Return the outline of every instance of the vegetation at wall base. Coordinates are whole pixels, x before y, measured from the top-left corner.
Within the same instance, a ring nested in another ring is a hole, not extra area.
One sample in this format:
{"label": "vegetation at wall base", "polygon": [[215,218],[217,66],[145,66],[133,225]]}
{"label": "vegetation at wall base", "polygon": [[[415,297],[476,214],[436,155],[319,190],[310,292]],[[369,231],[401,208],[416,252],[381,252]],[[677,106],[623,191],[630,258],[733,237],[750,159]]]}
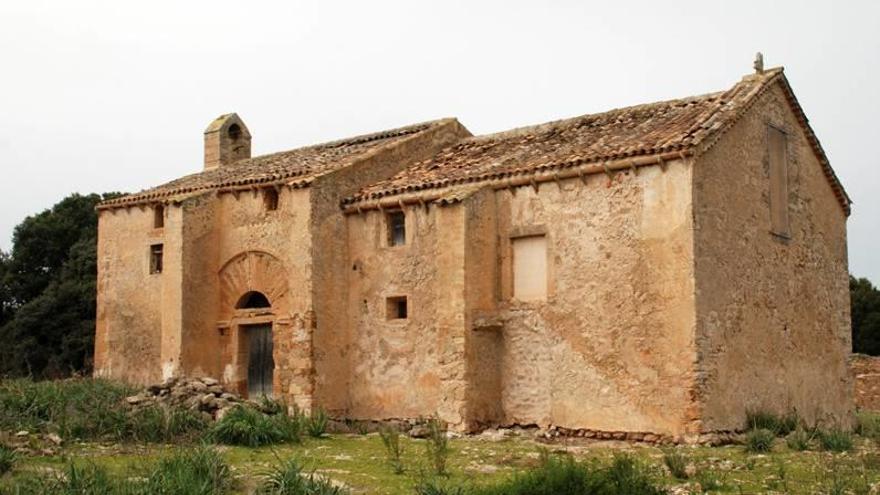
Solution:
{"label": "vegetation at wall base", "polygon": [[841,428],[833,427],[833,428],[818,431],[818,437],[819,443],[823,450],[834,452],[847,452],[853,450],[853,437],[851,432]]}
{"label": "vegetation at wall base", "polygon": [[285,411],[272,415],[268,415],[249,407],[238,405],[228,411],[210,430],[209,438],[218,443],[230,445],[238,445],[254,447],[290,442],[301,442],[302,425],[306,419],[296,411],[291,416]]}
{"label": "vegetation at wall base", "polygon": [[766,453],[771,451],[776,435],[773,431],[765,429],[754,429],[747,432],[745,440],[746,450],[753,453]]}

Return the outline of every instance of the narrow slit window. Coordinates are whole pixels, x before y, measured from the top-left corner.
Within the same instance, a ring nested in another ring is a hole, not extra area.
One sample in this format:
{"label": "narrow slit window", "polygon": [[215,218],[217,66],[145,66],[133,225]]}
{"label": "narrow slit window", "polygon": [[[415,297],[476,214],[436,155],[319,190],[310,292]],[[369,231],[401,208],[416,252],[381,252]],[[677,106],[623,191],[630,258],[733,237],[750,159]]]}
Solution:
{"label": "narrow slit window", "polygon": [[278,209],[279,201],[279,195],[277,190],[273,188],[269,188],[264,190],[263,196],[265,209],[268,211],[274,211]]}
{"label": "narrow slit window", "polygon": [[153,212],[154,216],[153,221],[153,227],[157,229],[164,227],[164,215],[165,211],[164,206],[160,205],[155,205]]}
{"label": "narrow slit window", "polygon": [[513,298],[520,301],[542,301],[547,299],[547,251],[546,238],[543,234],[534,236],[520,237],[511,239],[513,255]]}
{"label": "narrow slit window", "polygon": [[150,274],[157,274],[162,273],[163,269],[163,245],[161,244],[150,245]]}
{"label": "narrow slit window", "polygon": [[403,212],[398,210],[387,214],[388,242],[388,246],[400,246],[406,244],[405,215]]}
{"label": "narrow slit window", "polygon": [[768,142],[770,186],[771,231],[778,236],[790,237],[790,230],[788,204],[788,182],[787,138],[784,132],[772,126],[768,126]]}
{"label": "narrow slit window", "polygon": [[386,316],[388,320],[408,319],[408,315],[407,296],[399,296],[397,297],[389,297],[386,301]]}

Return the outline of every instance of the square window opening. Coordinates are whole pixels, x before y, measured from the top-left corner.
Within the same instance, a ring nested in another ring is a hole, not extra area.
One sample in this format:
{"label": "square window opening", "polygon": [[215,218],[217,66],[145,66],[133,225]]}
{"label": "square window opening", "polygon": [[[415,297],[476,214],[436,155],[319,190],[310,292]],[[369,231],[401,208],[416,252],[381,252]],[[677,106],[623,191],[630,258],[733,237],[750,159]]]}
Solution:
{"label": "square window opening", "polygon": [[164,206],[160,205],[156,205],[153,211],[154,215],[153,220],[153,228],[159,229],[164,227],[164,212],[165,214]]}
{"label": "square window opening", "polygon": [[157,274],[162,273],[163,267],[163,245],[161,244],[150,245],[150,274]]}
{"label": "square window opening", "polygon": [[405,245],[406,241],[405,220],[405,214],[399,210],[388,213],[386,217],[387,227],[387,237],[389,246],[398,246]]}
{"label": "square window opening", "polygon": [[264,190],[263,194],[264,206],[267,211],[275,211],[278,209],[279,201],[279,195],[277,190],[273,188]]}
{"label": "square window opening", "polygon": [[396,297],[390,297],[386,299],[386,318],[389,320],[393,320],[408,319],[408,313],[407,296],[398,296]]}

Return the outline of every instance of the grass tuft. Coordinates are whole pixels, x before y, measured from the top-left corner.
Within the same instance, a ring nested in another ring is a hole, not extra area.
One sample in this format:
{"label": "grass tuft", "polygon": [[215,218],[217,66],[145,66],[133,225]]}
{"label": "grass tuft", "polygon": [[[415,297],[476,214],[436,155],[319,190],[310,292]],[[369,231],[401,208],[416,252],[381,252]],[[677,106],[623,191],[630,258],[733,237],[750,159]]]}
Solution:
{"label": "grass tuft", "polygon": [[814,438],[812,433],[799,426],[786,437],[786,444],[788,448],[794,451],[804,451],[809,450],[811,440]]}
{"label": "grass tuft", "polygon": [[0,475],[6,474],[7,472],[11,471],[18,459],[17,453],[11,448],[5,445],[0,444]]}
{"label": "grass tuft", "polygon": [[302,420],[299,414],[289,415],[283,412],[273,415],[268,415],[246,406],[238,405],[229,410],[220,421],[216,422],[209,434],[210,439],[221,444],[255,447],[288,442],[299,442],[301,438],[301,424]]}
{"label": "grass tuft", "polygon": [[796,411],[792,410],[784,415],[778,415],[769,411],[759,409],[746,411],[746,423],[747,429],[756,430],[761,429],[768,430],[779,436],[785,436],[797,428],[801,421]]}
{"label": "grass tuft", "polygon": [[776,434],[770,430],[761,428],[763,429],[753,429],[746,434],[745,443],[747,451],[755,453],[766,453],[771,451]]}
{"label": "grass tuft", "polygon": [[350,493],[346,489],[334,486],[327,480],[318,477],[313,473],[306,474],[293,458],[276,466],[268,473],[265,481],[261,484],[256,493],[260,495],[344,495]]}
{"label": "grass tuft", "polygon": [[307,419],[306,424],[306,430],[311,437],[318,438],[322,437],[326,432],[329,418],[324,410],[318,407]]}
{"label": "grass tuft", "polygon": [[672,476],[677,479],[681,480],[685,480],[689,477],[687,472],[688,458],[675,449],[665,450],[663,457],[663,461]]}
{"label": "grass tuft", "polygon": [[437,418],[431,418],[427,421],[428,435],[426,446],[426,455],[433,470],[436,475],[444,476],[447,475],[447,464],[451,449],[448,442],[447,431],[447,423]]}
{"label": "grass tuft", "polygon": [[404,470],[402,459],[403,450],[400,441],[400,432],[396,427],[390,426],[383,426],[379,432],[383,445],[386,451],[387,459],[395,474],[403,474]]}
{"label": "grass tuft", "polygon": [[144,493],[156,494],[193,495],[208,495],[224,493],[232,484],[232,476],[230,468],[218,451],[208,446],[203,445],[193,448],[185,449],[159,461],[150,473],[144,488]]}
{"label": "grass tuft", "polygon": [[835,427],[827,430],[818,430],[818,437],[819,443],[823,450],[834,452],[845,452],[853,449],[853,440],[852,435],[849,431]]}

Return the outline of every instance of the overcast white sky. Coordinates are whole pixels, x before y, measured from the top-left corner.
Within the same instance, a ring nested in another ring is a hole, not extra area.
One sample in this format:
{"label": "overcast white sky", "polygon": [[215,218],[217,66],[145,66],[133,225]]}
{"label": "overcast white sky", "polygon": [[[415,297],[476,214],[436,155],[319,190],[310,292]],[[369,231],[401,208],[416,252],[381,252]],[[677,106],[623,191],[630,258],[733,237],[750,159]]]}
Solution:
{"label": "overcast white sky", "polygon": [[0,249],[10,249],[13,225],[73,192],[135,191],[201,169],[203,128],[218,114],[237,111],[253,134],[254,155],[441,117],[455,116],[474,133],[484,133],[628,105],[725,89],[749,71],[755,51],[763,51],[768,66],[782,65],[834,166],[855,203],[848,227],[851,272],[880,283],[880,194],[880,167],[875,149],[880,101],[880,1],[593,2],[581,1],[223,1],[0,1]]}

